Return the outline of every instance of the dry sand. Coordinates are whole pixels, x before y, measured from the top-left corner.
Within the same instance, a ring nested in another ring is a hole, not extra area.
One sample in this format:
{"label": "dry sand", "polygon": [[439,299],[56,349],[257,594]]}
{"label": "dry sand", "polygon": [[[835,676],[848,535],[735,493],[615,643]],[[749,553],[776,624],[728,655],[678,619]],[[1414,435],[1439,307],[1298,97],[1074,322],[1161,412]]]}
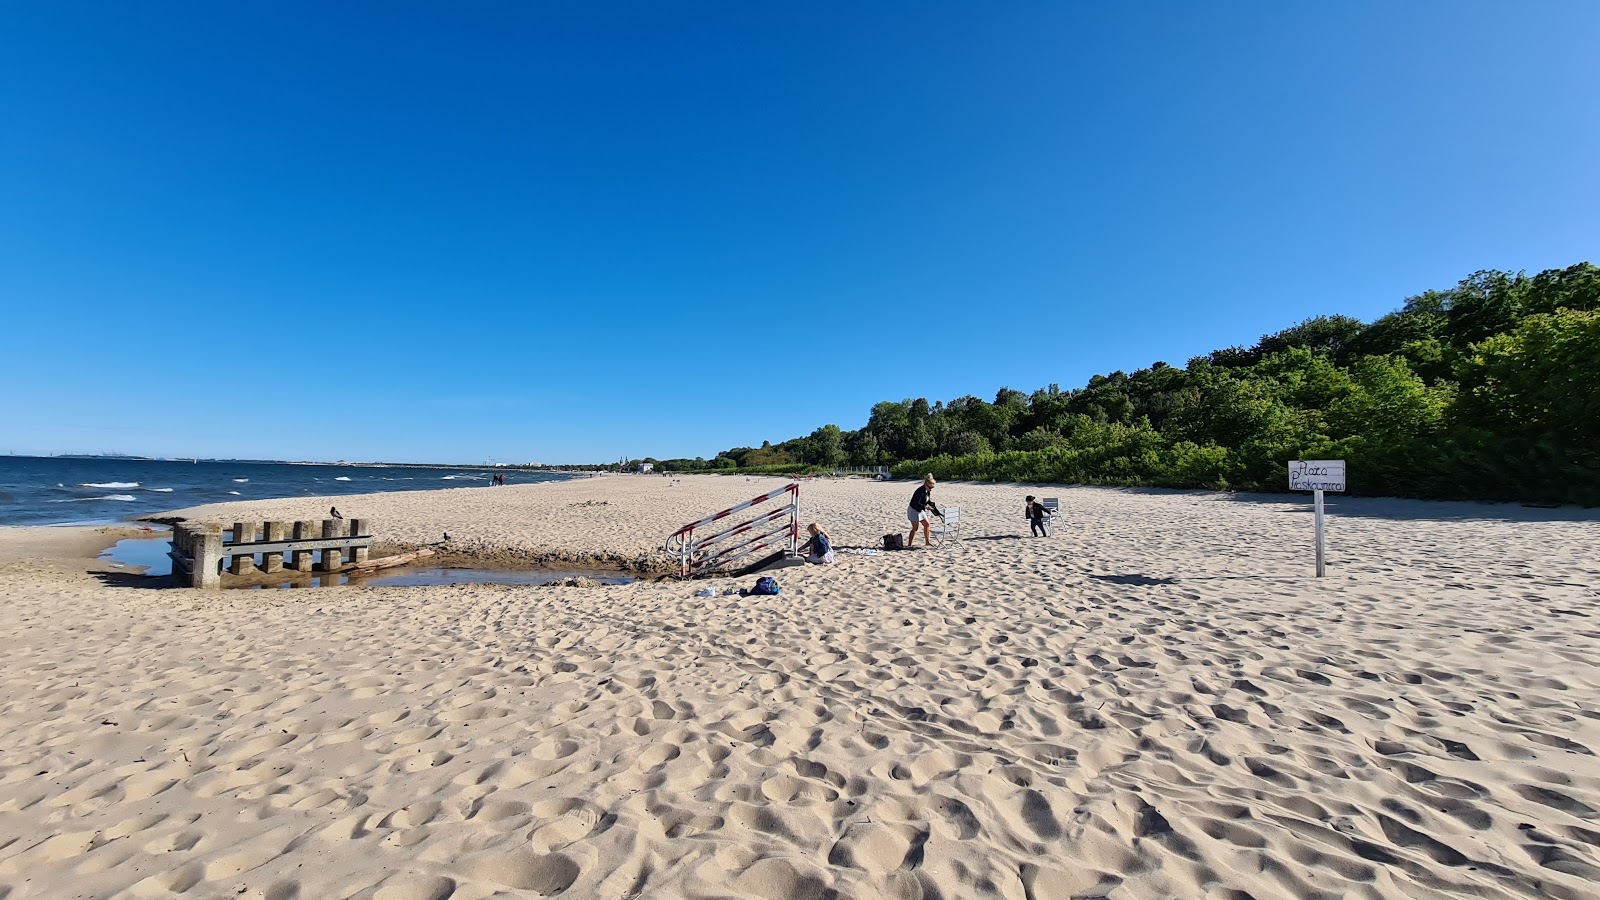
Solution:
{"label": "dry sand", "polygon": [[[963,508],[969,539],[946,550],[887,554],[780,572],[781,597],[695,599],[695,585],[653,581],[604,588],[361,588],[219,593],[141,589],[61,559],[103,535],[19,528],[0,533],[0,897],[606,897],[1559,897],[1600,897],[1600,552],[1600,525],[1592,513],[1352,499],[1333,502],[1329,578],[1310,579],[1310,522],[1305,502],[1192,493],[949,484],[937,499]],[[383,539],[420,545],[448,531],[472,552],[490,556],[644,559],[675,526],[776,486],[774,479],[610,477],[571,483],[337,498],[344,514],[372,516]],[[804,516],[825,522],[839,545],[871,544],[902,525],[909,484],[806,483]],[[328,499],[243,503],[185,513],[210,520],[321,517]],[[1060,495],[1067,514],[1055,537],[1031,540],[1019,509],[1023,493]]]}

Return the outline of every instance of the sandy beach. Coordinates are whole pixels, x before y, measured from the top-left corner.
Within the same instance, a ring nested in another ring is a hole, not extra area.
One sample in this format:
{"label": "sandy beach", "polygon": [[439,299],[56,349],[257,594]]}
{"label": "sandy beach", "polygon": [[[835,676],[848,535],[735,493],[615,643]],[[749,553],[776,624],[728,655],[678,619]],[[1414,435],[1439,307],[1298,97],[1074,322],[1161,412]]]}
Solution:
{"label": "sandy beach", "polygon": [[[123,530],[0,528],[0,898],[151,897],[380,898],[954,898],[1597,897],[1600,882],[1600,512],[1339,497],[1329,508],[1329,577],[1313,579],[1307,498],[946,483],[935,499],[961,508],[967,539],[941,550],[840,557],[836,566],[780,570],[781,596],[696,598],[700,585],[650,579],[604,588],[475,586],[212,592],[148,589],[89,560]],[[777,478],[608,476],[562,483],[338,497],[344,515],[370,517],[385,544],[421,547],[449,532],[463,557],[650,568],[663,538],[680,525],[783,484]],[[822,522],[840,547],[876,546],[885,531],[905,531],[906,483],[811,481],[802,486],[803,519]],[[175,511],[198,520],[322,518],[330,501],[306,497]],[[1030,539],[1020,506],[1027,493],[1061,497],[1065,515],[1053,537]]]}

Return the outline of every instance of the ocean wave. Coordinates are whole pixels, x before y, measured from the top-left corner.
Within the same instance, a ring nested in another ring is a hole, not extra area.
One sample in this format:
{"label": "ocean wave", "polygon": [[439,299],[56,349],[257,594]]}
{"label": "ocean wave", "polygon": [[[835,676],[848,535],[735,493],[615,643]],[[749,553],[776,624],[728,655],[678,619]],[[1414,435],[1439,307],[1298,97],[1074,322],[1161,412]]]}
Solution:
{"label": "ocean wave", "polygon": [[352,479],[346,476],[339,476],[333,479],[333,480],[337,481],[348,482],[352,480]]}
{"label": "ocean wave", "polygon": [[132,495],[122,494],[114,494],[101,497],[74,498],[68,499],[47,501],[53,503],[95,501],[108,501],[135,502],[138,498]]}
{"label": "ocean wave", "polygon": [[121,488],[136,488],[140,486],[140,482],[108,482],[104,483],[79,483],[79,487],[114,489]]}
{"label": "ocean wave", "polygon": [[175,489],[168,487],[162,487],[160,488],[154,488],[146,489],[154,492],[173,492]]}
{"label": "ocean wave", "polygon": [[227,491],[228,494],[237,496],[240,495],[240,491]]}
{"label": "ocean wave", "polygon": [[246,483],[250,480],[247,478],[234,478],[233,481],[237,483]]}
{"label": "ocean wave", "polygon": [[487,476],[463,474],[454,474],[456,475],[444,476],[443,475],[442,480],[454,480],[458,479],[477,480],[485,480]]}

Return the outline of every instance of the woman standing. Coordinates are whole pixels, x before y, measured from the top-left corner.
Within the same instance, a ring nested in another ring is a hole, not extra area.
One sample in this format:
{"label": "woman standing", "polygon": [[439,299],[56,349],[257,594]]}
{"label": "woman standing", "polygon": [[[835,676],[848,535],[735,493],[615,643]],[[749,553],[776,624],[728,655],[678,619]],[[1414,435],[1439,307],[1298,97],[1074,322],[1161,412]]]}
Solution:
{"label": "woman standing", "polygon": [[930,516],[943,516],[931,497],[935,486],[935,478],[929,472],[925,477],[922,484],[913,494],[907,513],[907,517],[911,524],[911,529],[906,542],[908,548],[913,545],[919,522],[922,527],[925,546],[931,546],[931,527],[929,522]]}

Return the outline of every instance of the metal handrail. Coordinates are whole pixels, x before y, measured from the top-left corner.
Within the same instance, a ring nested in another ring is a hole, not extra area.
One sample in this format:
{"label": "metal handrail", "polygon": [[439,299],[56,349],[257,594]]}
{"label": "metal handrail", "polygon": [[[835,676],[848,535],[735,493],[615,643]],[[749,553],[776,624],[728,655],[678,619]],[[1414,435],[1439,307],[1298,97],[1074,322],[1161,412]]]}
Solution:
{"label": "metal handrail", "polygon": [[[663,542],[663,550],[679,558],[681,577],[691,577],[712,568],[724,565],[770,543],[772,538],[787,531],[790,554],[795,553],[798,541],[799,484],[789,484],[680,528]],[[767,513],[759,513],[744,521],[703,538],[696,538],[696,530],[728,518],[736,513],[779,497],[786,493],[790,494],[789,504]],[[713,544],[741,535],[786,516],[788,523],[707,555]]]}

